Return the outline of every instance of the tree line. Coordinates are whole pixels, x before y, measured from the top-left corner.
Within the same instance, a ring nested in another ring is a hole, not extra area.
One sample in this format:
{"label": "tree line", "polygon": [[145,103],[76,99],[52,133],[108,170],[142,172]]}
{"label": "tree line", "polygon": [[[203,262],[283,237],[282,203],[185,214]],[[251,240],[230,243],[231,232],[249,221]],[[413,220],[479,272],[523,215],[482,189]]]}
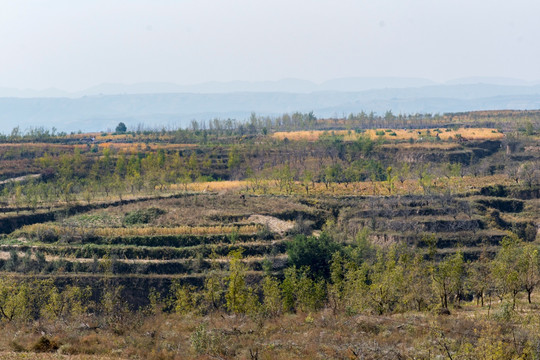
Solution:
{"label": "tree line", "polygon": [[[280,131],[345,129],[402,128],[430,128],[444,126],[454,126],[458,127],[464,124],[473,124],[477,126],[503,128],[507,130],[516,131],[531,135],[536,133],[540,124],[540,117],[537,111],[507,112],[481,112],[437,114],[426,113],[404,114],[395,114],[390,109],[383,114],[362,111],[338,117],[326,118],[319,118],[312,112],[300,112],[286,113],[276,116],[261,116],[253,112],[248,119],[241,120],[229,118],[225,119],[216,118],[209,120],[192,120],[189,124],[182,126],[157,127],[153,128],[141,123],[129,128],[122,122],[116,126],[114,134],[126,134],[141,137],[150,137],[155,138],[166,137],[171,141],[182,143],[187,142],[205,142],[225,137],[257,135],[266,135],[273,132]],[[70,136],[82,134],[82,131],[68,133],[58,130],[54,127],[50,130],[42,126],[34,127],[24,130],[17,126],[8,134],[0,134],[0,142],[63,142],[71,140]]]}

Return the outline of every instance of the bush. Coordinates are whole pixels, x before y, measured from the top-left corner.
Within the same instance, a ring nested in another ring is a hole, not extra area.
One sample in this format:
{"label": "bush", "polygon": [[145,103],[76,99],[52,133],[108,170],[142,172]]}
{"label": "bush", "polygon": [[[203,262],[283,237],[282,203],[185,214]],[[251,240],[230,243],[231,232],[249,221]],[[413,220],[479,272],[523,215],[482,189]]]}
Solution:
{"label": "bush", "polygon": [[17,352],[26,352],[26,349],[20,344],[14,340],[10,342],[10,347],[12,351]]}
{"label": "bush", "polygon": [[211,176],[206,175],[202,175],[198,177],[197,176],[196,182],[212,182],[216,180]]}
{"label": "bush", "polygon": [[205,354],[214,355],[220,355],[225,353],[224,344],[224,339],[218,334],[208,330],[205,324],[202,324],[191,334],[190,339],[191,345],[194,352],[199,355]]}
{"label": "bush", "polygon": [[46,336],[41,336],[37,342],[33,345],[32,350],[36,352],[55,352],[59,348],[58,344],[54,341],[49,340]]}
{"label": "bush", "polygon": [[309,266],[313,275],[327,277],[329,276],[329,265],[333,254],[341,248],[337,243],[333,241],[327,233],[323,232],[319,237],[301,235],[297,235],[292,242],[287,245],[287,252],[290,262],[298,268]]}
{"label": "bush", "polygon": [[162,209],[156,208],[149,208],[147,209],[141,209],[131,212],[127,213],[124,218],[123,223],[126,225],[147,224],[158,217],[166,213],[166,211]]}
{"label": "bush", "polygon": [[52,229],[47,228],[45,229],[39,229],[36,233],[36,235],[37,241],[45,243],[52,243],[57,242],[59,238],[57,232]]}
{"label": "bush", "polygon": [[272,240],[274,239],[274,235],[270,230],[267,224],[258,231],[256,235],[257,239],[264,240]]}

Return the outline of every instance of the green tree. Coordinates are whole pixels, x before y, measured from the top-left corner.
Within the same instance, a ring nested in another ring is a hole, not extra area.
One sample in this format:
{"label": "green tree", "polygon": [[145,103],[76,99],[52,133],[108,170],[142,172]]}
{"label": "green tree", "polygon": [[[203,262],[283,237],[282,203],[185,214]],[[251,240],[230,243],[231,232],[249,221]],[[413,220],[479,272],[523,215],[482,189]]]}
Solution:
{"label": "green tree", "polygon": [[261,183],[263,179],[260,173],[256,172],[251,169],[251,167],[246,168],[246,173],[248,185],[248,191],[250,186],[252,190],[254,192],[255,192],[261,187]]}
{"label": "green tree", "polygon": [[319,237],[313,236],[298,235],[287,245],[287,253],[289,257],[289,261],[298,268],[309,267],[314,277],[318,277],[321,276],[327,278],[330,274],[330,270],[329,266],[333,255],[339,248],[338,244],[332,240],[332,238],[324,230]]}
{"label": "green tree", "polygon": [[232,146],[228,154],[228,158],[227,165],[228,168],[231,173],[231,178],[236,178],[238,175],[239,169],[242,162],[242,159],[238,146]]}
{"label": "green tree", "polygon": [[130,157],[130,158],[128,163],[126,167],[126,181],[130,188],[133,194],[135,190],[140,191],[143,186],[143,180],[141,174],[141,161],[139,157],[134,155]]}
{"label": "green tree", "polygon": [[386,253],[382,250],[377,253],[377,262],[373,265],[370,277],[371,282],[368,293],[374,309],[379,315],[394,311],[401,298],[401,294],[403,283],[403,272],[396,260],[395,247]]}
{"label": "green tree", "polygon": [[525,124],[525,134],[529,136],[531,136],[535,134],[535,131],[534,126],[531,120],[528,120]]}
{"label": "green tree", "polygon": [[512,308],[515,309],[516,301],[516,297],[523,288],[523,279],[524,265],[522,253],[522,248],[520,239],[516,235],[511,235],[503,238],[501,242],[501,247],[492,263],[493,267],[492,272],[497,290],[501,299],[507,294],[510,294],[512,299]]}
{"label": "green tree", "polygon": [[302,177],[302,184],[306,192],[306,195],[309,196],[310,185],[311,186],[313,185],[314,177],[312,172],[308,170],[305,170]]}
{"label": "green tree", "polygon": [[23,282],[20,283],[8,277],[2,277],[0,280],[0,318],[8,321],[19,320],[26,321],[31,318],[31,310],[32,306],[31,301],[31,294],[32,292],[30,287],[27,283]]}
{"label": "green tree", "polygon": [[330,266],[330,278],[331,282],[328,287],[328,299],[331,307],[335,313],[343,307],[345,292],[345,259],[339,251],[333,254]]}
{"label": "green tree", "polygon": [[537,287],[540,282],[540,261],[539,252],[537,246],[531,244],[527,244],[523,246],[520,263],[521,275],[523,286],[527,294],[528,303],[531,304],[532,302],[531,296],[533,291]]}
{"label": "green tree", "polygon": [[518,176],[522,183],[527,187],[531,188],[539,182],[540,174],[540,170],[537,161],[536,163],[532,162],[525,162],[520,165],[518,171]]}
{"label": "green tree", "polygon": [[174,302],[173,308],[176,313],[183,314],[191,313],[198,308],[200,298],[199,294],[196,289],[193,285],[185,284],[184,285],[179,282],[175,282],[173,285],[171,290],[173,294]]}
{"label": "green tree", "polygon": [[438,295],[441,302],[441,307],[448,310],[449,297],[454,293],[458,298],[458,302],[463,290],[464,278],[465,272],[463,254],[459,251],[454,254],[447,257],[438,264],[432,268],[432,277],[434,289]]}
{"label": "green tree", "polygon": [[280,314],[283,308],[283,305],[281,299],[280,282],[270,275],[266,275],[263,280],[262,289],[263,287],[263,308],[265,312],[268,316],[274,317]]}
{"label": "green tree", "polygon": [[432,186],[433,179],[432,175],[425,169],[419,173],[419,177],[418,182],[421,187],[422,188],[425,195],[430,194]]}
{"label": "green tree", "polygon": [[234,250],[229,255],[229,274],[226,279],[228,286],[225,296],[227,308],[230,311],[236,313],[245,313],[252,310],[251,307],[253,304],[254,295],[249,287],[247,286],[246,281],[247,266],[242,261],[242,250]]}
{"label": "green tree", "polygon": [[316,311],[323,308],[326,297],[326,288],[324,279],[313,279],[309,267],[304,267],[300,273],[300,275],[296,283],[296,291],[297,307],[304,312]]}
{"label": "green tree", "polygon": [[354,313],[359,313],[368,307],[369,278],[368,280],[369,266],[365,263],[359,264],[352,262],[346,263],[346,270],[344,278],[344,305],[347,312]]}
{"label": "green tree", "polygon": [[433,297],[429,275],[429,267],[424,257],[420,254],[416,254],[417,255],[403,257],[400,261],[403,268],[403,284],[404,284],[401,302],[406,307],[421,311],[432,303]]}
{"label": "green tree", "polygon": [[388,167],[387,170],[386,184],[390,195],[392,195],[395,191],[395,181],[396,181],[398,177],[397,175],[393,175],[393,171],[392,167]]}
{"label": "green tree", "polygon": [[120,122],[116,127],[115,131],[117,132],[115,133],[121,133],[121,134],[126,132],[127,130],[127,129],[126,125],[122,122]]}
{"label": "green tree", "polygon": [[279,187],[280,192],[284,190],[287,194],[291,194],[293,190],[294,180],[294,174],[289,164],[287,164],[277,168],[274,171],[274,177]]}
{"label": "green tree", "polygon": [[47,286],[46,301],[42,311],[43,315],[51,319],[66,319],[70,317],[76,317],[87,313],[90,303],[90,299],[92,292],[90,287],[82,288],[75,286],[68,286],[65,290],[61,291],[56,287],[51,284]]}
{"label": "green tree", "polygon": [[129,307],[122,294],[124,287],[122,286],[116,286],[111,283],[106,283],[104,286],[99,305],[99,312],[101,316],[101,321],[103,321],[105,325],[117,332],[122,332],[125,326],[129,326],[127,319],[130,313]]}
{"label": "green tree", "polygon": [[297,270],[295,266],[291,266],[284,270],[284,279],[280,285],[282,297],[283,310],[286,312],[293,312],[296,308],[296,298],[297,276]]}
{"label": "green tree", "polygon": [[485,298],[486,294],[491,294],[493,286],[493,280],[491,272],[491,262],[485,249],[484,248],[478,260],[468,264],[468,286],[474,294],[477,300],[477,305],[484,306]]}
{"label": "green tree", "polygon": [[205,279],[203,293],[203,298],[207,309],[211,310],[217,310],[222,304],[223,297],[225,286],[224,280],[225,280],[221,274],[219,264],[216,260],[218,259],[218,255],[214,252],[209,256],[210,260],[210,265],[211,267]]}
{"label": "green tree", "polygon": [[410,176],[411,168],[410,170],[410,165],[407,163],[403,163],[399,169],[398,172],[398,178],[401,183],[402,185],[406,179]]}
{"label": "green tree", "polygon": [[24,198],[23,195],[23,187],[19,184],[18,183],[15,187],[14,196],[14,203],[16,207],[16,210],[17,214],[18,214],[23,203]]}
{"label": "green tree", "polygon": [[335,182],[339,183],[340,182],[341,182],[343,176],[343,172],[342,168],[340,164],[333,164],[335,165],[330,165],[328,166],[324,169],[323,180],[327,189],[332,188],[332,184]]}

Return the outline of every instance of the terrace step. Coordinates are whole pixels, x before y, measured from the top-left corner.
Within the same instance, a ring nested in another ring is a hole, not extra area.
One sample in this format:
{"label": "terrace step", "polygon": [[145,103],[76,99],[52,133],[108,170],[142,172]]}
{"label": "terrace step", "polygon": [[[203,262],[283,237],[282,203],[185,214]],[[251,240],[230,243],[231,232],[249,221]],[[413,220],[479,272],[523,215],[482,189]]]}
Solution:
{"label": "terrace step", "polygon": [[430,246],[427,239],[433,236],[435,240],[435,244],[438,249],[442,249],[462,247],[481,246],[494,246],[499,245],[502,240],[508,233],[498,230],[481,230],[474,232],[470,231],[456,232],[424,233],[391,233],[377,232],[369,235],[370,240],[374,243],[384,245],[396,243],[406,243],[407,245],[422,248],[426,248]]}
{"label": "terrace step", "polygon": [[113,255],[123,259],[156,259],[165,260],[194,258],[198,256],[208,257],[214,252],[220,256],[226,256],[233,250],[243,249],[243,256],[255,256],[276,253],[285,253],[287,240],[276,240],[275,241],[255,242],[248,242],[240,244],[224,244],[202,245],[178,248],[172,247],[119,246],[97,245],[92,244],[80,245],[51,245],[47,244],[39,245],[1,245],[0,250],[5,252],[14,251],[25,252],[29,250],[35,252],[39,251],[46,255],[51,255],[80,258],[92,258],[95,256],[102,259],[105,255],[109,257]]}

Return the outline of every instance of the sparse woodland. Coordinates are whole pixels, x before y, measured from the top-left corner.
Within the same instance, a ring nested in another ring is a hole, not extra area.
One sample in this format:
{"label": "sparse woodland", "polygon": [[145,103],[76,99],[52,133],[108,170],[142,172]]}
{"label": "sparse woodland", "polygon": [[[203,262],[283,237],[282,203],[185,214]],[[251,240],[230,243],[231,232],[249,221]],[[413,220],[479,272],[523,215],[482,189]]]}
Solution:
{"label": "sparse woodland", "polygon": [[502,111],[433,115],[355,114],[339,119],[317,119],[312,113],[263,118],[253,114],[247,122],[219,120],[203,123],[193,122],[188,129],[131,129],[119,123],[115,133],[67,134],[41,128],[0,136],[0,358],[13,359],[182,359],[186,358],[217,359],[534,359],[540,358],[540,263],[539,248],[540,204],[540,111]]}

